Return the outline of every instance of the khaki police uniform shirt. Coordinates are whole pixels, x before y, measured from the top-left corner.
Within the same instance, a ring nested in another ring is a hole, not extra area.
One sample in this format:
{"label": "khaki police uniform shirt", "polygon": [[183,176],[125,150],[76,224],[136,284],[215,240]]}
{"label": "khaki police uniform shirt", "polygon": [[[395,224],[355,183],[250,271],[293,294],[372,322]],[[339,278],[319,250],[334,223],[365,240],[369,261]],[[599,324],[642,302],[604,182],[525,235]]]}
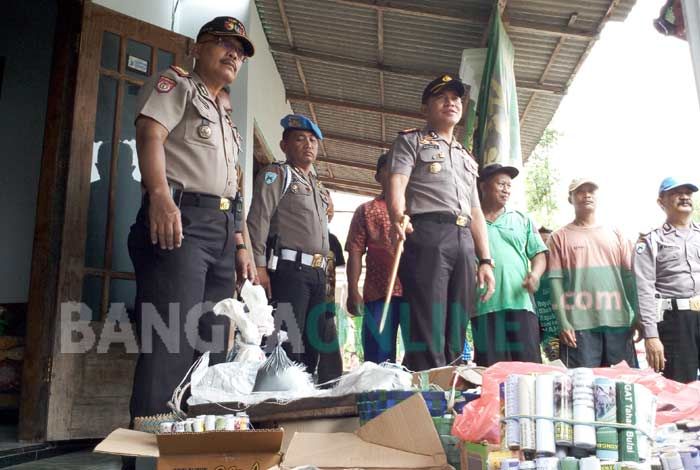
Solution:
{"label": "khaki police uniform shirt", "polygon": [[414,129],[401,132],[395,140],[389,153],[390,173],[410,176],[406,191],[406,208],[409,215],[433,212],[440,212],[471,217],[471,209],[479,206],[477,187],[478,165],[465,148],[453,138],[450,143],[433,131],[427,128],[422,130]]}
{"label": "khaki police uniform shirt", "polygon": [[184,191],[207,194],[224,197],[235,197],[237,190],[237,177],[236,166],[241,148],[241,137],[222,104],[217,103],[216,97],[212,97],[201,79],[194,73],[189,74],[181,69],[175,67],[166,70],[157,75],[143,87],[139,96],[137,108],[137,116],[146,116],[158,122],[168,130],[169,134],[164,144],[166,173],[169,184]]}
{"label": "khaki police uniform shirt", "polygon": [[670,224],[666,224],[641,237],[635,246],[633,257],[633,270],[635,275],[641,321],[646,338],[658,337],[657,322],[657,303],[656,294],[665,299],[687,299],[700,294],[700,225],[693,223],[685,235]]}
{"label": "khaki police uniform shirt", "polygon": [[[256,179],[251,207],[247,220],[256,266],[266,266],[266,245],[268,238],[278,236],[277,246],[281,249],[290,249],[303,252],[310,255],[317,254],[327,256],[329,252],[327,209],[329,205],[328,193],[313,174],[306,176],[288,163],[271,165],[261,170]],[[292,178],[285,193],[284,189],[286,172]],[[284,171],[287,165],[290,171]]]}

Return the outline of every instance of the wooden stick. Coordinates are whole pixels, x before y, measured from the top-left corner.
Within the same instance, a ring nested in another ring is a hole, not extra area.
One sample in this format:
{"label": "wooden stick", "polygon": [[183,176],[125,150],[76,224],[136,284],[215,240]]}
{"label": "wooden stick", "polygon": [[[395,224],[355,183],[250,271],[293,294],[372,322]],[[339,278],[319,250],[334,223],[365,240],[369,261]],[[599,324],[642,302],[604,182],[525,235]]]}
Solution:
{"label": "wooden stick", "polygon": [[[379,330],[380,335],[383,334],[390,304],[398,271],[401,256],[405,239],[404,238],[398,242],[394,256],[394,260],[386,295],[383,307]],[[401,227],[405,237],[405,230],[409,221],[409,216],[404,215],[401,222]]]}

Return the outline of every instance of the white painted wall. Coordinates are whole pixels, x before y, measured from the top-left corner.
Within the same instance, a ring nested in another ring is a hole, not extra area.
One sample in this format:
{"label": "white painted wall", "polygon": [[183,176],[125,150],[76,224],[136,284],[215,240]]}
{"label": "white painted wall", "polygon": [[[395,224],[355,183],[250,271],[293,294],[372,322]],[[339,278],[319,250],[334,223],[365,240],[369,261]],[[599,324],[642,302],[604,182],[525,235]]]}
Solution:
{"label": "white painted wall", "polygon": [[[253,141],[254,129],[256,125],[266,144],[277,160],[283,160],[284,156],[279,147],[282,131],[279,121],[284,116],[292,112],[291,106],[286,102],[284,86],[269,48],[256,7],[252,0],[180,0],[175,16],[174,27],[175,32],[194,38],[202,25],[216,16],[234,16],[243,22],[256,49],[255,56],[243,66],[236,80],[231,87],[231,95],[234,108],[233,117],[244,140],[244,154],[240,160],[244,171],[246,192],[245,198],[248,205],[251,200],[253,156]],[[151,0],[147,2],[140,0],[94,0],[95,2],[124,14],[165,28],[170,29],[171,13],[175,0]]]}
{"label": "white painted wall", "polygon": [[96,4],[100,5],[131,17],[150,23],[165,29],[171,30],[171,15],[175,0],[91,0]]}

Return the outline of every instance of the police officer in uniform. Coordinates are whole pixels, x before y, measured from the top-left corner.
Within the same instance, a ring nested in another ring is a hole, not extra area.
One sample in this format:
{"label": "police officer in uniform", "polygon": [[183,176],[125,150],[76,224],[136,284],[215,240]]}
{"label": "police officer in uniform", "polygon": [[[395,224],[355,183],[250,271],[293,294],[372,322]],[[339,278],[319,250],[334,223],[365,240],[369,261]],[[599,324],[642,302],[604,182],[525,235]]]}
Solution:
{"label": "police officer in uniform", "polygon": [[[291,305],[294,318],[283,318],[285,322],[296,321],[296,328],[287,325],[291,341],[284,346],[291,359],[304,365],[312,375],[318,366],[319,350],[330,352],[337,349],[337,332],[323,334],[328,325],[325,299],[327,258],[330,253],[327,210],[330,204],[328,194],[312,171],[322,134],[315,122],[301,115],[288,115],[280,121],[284,129],[280,146],[287,158],[286,162],[273,164],[261,170],[255,182],[253,198],[247,222],[260,284],[264,286],[278,309],[276,315],[281,315],[283,304]],[[335,378],[324,374],[324,368],[319,368],[318,383]],[[300,341],[296,341],[293,334],[298,331],[301,335]]]}
{"label": "police officer in uniform", "polygon": [[[254,268],[243,244],[241,202],[238,193],[236,168],[242,140],[217,94],[224,86],[234,81],[245,60],[253,55],[254,49],[242,23],[232,17],[218,17],[201,27],[194,49],[195,67],[191,73],[175,66],[158,74],[143,87],[138,103],[136,125],[136,143],[144,193],[142,205],[129,236],[129,251],[134,265],[137,285],[136,306],[136,323],[140,336],[141,352],[136,367],[131,404],[131,418],[170,411],[167,404],[175,388],[188,370],[195,356],[195,349],[219,351],[224,358],[225,322],[213,330],[212,304],[232,296],[235,290],[235,268],[241,276],[254,278]],[[165,323],[171,335],[155,332],[152,326]]]}
{"label": "police officer in uniform", "polygon": [[[452,75],[443,75],[430,82],[423,92],[421,108],[428,121],[424,129],[411,129],[401,132],[394,142],[389,154],[391,175],[387,199],[393,230],[397,239],[407,239],[398,274],[411,310],[408,317],[402,311],[401,324],[406,352],[404,363],[410,370],[422,370],[445,365],[460,357],[470,312],[474,309],[476,280],[485,301],[494,293],[493,262],[490,257],[486,226],[477,191],[478,166],[476,162],[454,136],[454,128],[461,119],[465,85]],[[410,215],[410,221],[404,232],[401,225],[404,215]],[[477,267],[475,251],[479,258]]]}
{"label": "police officer in uniform", "polygon": [[661,227],[641,236],[635,247],[633,255],[633,268],[637,284],[640,320],[648,362],[656,371],[662,371],[667,378],[685,383],[697,380],[700,355],[700,225],[691,221],[693,209],[692,195],[699,190],[697,186],[684,180],[668,177],[660,184],[658,202],[666,214],[666,221]]}

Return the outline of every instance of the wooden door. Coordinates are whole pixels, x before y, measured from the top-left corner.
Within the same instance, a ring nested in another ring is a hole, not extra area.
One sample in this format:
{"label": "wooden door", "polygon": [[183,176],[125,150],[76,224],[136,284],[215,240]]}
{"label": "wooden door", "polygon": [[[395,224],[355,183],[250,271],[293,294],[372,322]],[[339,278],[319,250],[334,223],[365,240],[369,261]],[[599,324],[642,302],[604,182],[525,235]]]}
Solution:
{"label": "wooden door", "polygon": [[[133,309],[135,290],[133,268],[127,251],[127,235],[140,205],[141,193],[136,154],[134,119],[138,92],[148,78],[171,65],[190,66],[186,59],[191,39],[120,14],[85,1],[80,41],[65,199],[65,210],[56,303],[58,309],[49,368],[48,401],[46,415],[46,440],[57,440],[102,437],[117,427],[129,425],[128,408],[136,354],[127,354],[125,345],[114,344],[105,352],[99,352],[94,344],[87,353],[73,353],[73,346],[67,347],[65,322],[61,323],[61,304],[77,300],[90,308],[79,315],[82,320],[88,320],[98,339],[111,305],[123,305],[128,312]],[[74,333],[67,338],[78,341],[81,336]]]}

